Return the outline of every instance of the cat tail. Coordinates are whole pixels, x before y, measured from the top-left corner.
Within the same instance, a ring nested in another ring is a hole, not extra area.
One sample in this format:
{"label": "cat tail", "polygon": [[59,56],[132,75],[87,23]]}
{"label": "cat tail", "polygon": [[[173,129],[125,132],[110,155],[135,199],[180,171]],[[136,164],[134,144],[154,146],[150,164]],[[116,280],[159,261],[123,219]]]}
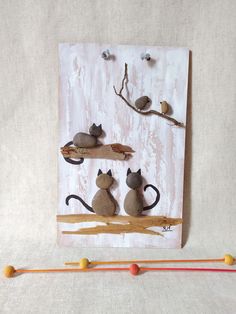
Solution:
{"label": "cat tail", "polygon": [[65,202],[68,207],[69,204],[69,200],[73,198],[79,200],[85,208],[91,212],[95,213],[94,212],[94,211],[83,199],[76,195],[72,194],[68,196],[67,195]]}
{"label": "cat tail", "polygon": [[[78,165],[84,162],[84,158],[80,158],[79,160],[74,160],[70,158],[64,157],[63,157],[65,161],[71,164]],[[64,147],[71,147],[69,146],[73,145],[73,141],[71,141],[67,143]]]}
{"label": "cat tail", "polygon": [[158,189],[154,186],[152,184],[148,184],[144,187],[144,191],[146,191],[147,188],[150,187],[155,191],[157,195],[156,194],[156,198],[154,202],[152,202],[154,203],[148,206],[145,206],[143,209],[143,211],[152,209],[153,208],[157,205],[160,199],[160,193]]}

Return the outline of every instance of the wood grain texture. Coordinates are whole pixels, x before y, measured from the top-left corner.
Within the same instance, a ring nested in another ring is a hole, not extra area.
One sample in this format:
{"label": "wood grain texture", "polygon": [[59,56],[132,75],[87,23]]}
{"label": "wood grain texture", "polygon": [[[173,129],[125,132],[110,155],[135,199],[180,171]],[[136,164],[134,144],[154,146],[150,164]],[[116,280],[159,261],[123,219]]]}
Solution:
{"label": "wood grain texture", "polygon": [[[119,215],[125,215],[123,205],[124,199],[129,189],[125,183],[127,168],[130,167],[132,171],[136,171],[141,167],[144,180],[143,187],[148,183],[156,186],[160,192],[160,201],[156,207],[145,213],[150,216],[182,217],[185,140],[185,128],[171,126],[169,122],[155,115],[139,115],[130,108],[114,93],[113,85],[119,87],[123,76],[125,62],[129,67],[129,77],[128,88],[124,88],[123,95],[132,103],[141,96],[146,95],[152,100],[151,109],[160,111],[160,102],[164,100],[171,104],[171,116],[185,125],[186,121],[188,69],[189,50],[184,48],[167,48],[147,46],[102,45],[96,44],[60,44],[59,49],[60,67],[59,112],[60,131],[58,147],[62,147],[78,132],[87,132],[92,123],[102,124],[105,136],[100,139],[102,144],[119,143],[132,147],[135,152],[129,161],[86,159],[83,164],[76,166],[66,163],[58,148],[59,172],[59,195],[58,214],[87,214],[86,209],[75,200],[72,200],[69,207],[65,205],[65,197],[70,194],[77,194],[89,204],[97,190],[95,183],[97,172],[99,168],[106,172],[111,169],[116,182],[112,187],[111,192],[118,204]],[[75,231],[76,224],[62,223],[58,222],[58,239],[60,244],[87,247],[145,247],[176,248],[181,246],[181,224],[174,226],[172,232],[166,232],[163,238],[148,234],[103,234],[86,236],[82,235],[65,235],[60,232],[64,230]],[[144,206],[153,202],[154,192],[150,190],[143,194]],[[101,53],[108,48],[115,57],[107,62],[101,58]],[[140,60],[141,53],[147,50],[151,53],[152,61],[148,62]],[[83,222],[81,228],[97,227],[97,223],[92,222]],[[161,232],[161,227],[157,227],[154,231]]]}

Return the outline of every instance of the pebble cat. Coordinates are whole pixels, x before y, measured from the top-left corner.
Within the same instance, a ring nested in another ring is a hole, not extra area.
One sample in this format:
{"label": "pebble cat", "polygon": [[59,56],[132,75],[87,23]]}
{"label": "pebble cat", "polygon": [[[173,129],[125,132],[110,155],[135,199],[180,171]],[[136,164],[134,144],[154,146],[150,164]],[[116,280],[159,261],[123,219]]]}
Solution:
{"label": "pebble cat", "polygon": [[78,147],[85,148],[95,147],[98,143],[98,136],[99,138],[102,134],[103,130],[102,131],[102,126],[101,124],[97,126],[94,122],[91,127],[89,129],[89,134],[82,132],[76,133],[73,139],[73,144]]}
{"label": "pebble cat", "polygon": [[142,198],[138,190],[141,187],[142,183],[141,169],[140,169],[136,172],[131,172],[130,167],[127,172],[126,184],[132,189],[127,193],[127,194],[124,201],[124,208],[126,213],[131,216],[137,216],[141,215],[143,211],[148,210],[156,206],[158,203],[160,199],[160,194],[158,189],[154,186],[150,184],[147,184],[144,188],[144,192],[149,187],[150,187],[157,193],[156,198],[153,204],[144,207]]}
{"label": "pebble cat", "polygon": [[116,208],[116,203],[113,197],[108,190],[113,183],[114,179],[113,179],[111,170],[110,170],[106,173],[102,173],[102,172],[99,168],[98,174],[96,180],[96,185],[97,185],[99,189],[95,195],[92,200],[92,207],[89,206],[82,198],[78,196],[73,194],[68,196],[67,197],[65,201],[67,206],[68,204],[69,206],[69,200],[73,198],[78,200],[82,203],[85,208],[91,212],[93,212],[98,215],[105,216],[112,216],[115,214]]}
{"label": "pebble cat", "polygon": [[[68,142],[65,146],[66,147],[70,147],[72,144],[78,147],[84,148],[88,148],[97,146],[99,144],[98,141],[98,136],[99,138],[102,134],[103,133],[102,126],[101,124],[97,126],[94,122],[90,127],[89,130],[89,134],[82,132],[77,133],[73,138],[73,140]],[[65,161],[71,164],[76,165],[82,164],[84,162],[84,158],[80,158],[79,160],[74,160],[70,158],[66,157],[63,157]]]}

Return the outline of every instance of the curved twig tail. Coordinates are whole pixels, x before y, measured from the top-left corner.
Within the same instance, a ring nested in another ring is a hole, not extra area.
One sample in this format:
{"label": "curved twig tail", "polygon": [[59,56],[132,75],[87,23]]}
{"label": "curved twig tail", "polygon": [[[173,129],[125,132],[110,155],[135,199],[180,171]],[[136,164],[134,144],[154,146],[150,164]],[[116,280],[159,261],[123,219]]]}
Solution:
{"label": "curved twig tail", "polygon": [[65,202],[68,207],[69,203],[69,200],[73,198],[81,202],[84,207],[91,212],[95,213],[94,212],[94,211],[83,199],[76,195],[72,194],[72,195],[67,196]]}
{"label": "curved twig tail", "polygon": [[154,186],[152,184],[148,184],[144,187],[144,191],[146,191],[147,188],[150,187],[155,191],[157,195],[156,194],[156,198],[154,202],[154,203],[148,206],[145,206],[143,209],[143,211],[152,209],[153,208],[157,205],[160,199],[160,193],[158,189]]}
{"label": "curved twig tail", "polygon": [[[79,160],[74,160],[70,158],[64,157],[63,157],[65,161],[71,164],[78,165],[84,162],[84,158],[80,158]],[[65,146],[66,147],[68,147],[72,145],[73,143],[73,141],[68,142]]]}

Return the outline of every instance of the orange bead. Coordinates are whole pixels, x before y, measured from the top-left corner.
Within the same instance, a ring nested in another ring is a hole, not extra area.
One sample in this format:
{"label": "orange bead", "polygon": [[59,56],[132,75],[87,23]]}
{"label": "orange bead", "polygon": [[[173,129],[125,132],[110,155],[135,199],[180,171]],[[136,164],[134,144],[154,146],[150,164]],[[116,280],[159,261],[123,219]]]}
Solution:
{"label": "orange bead", "polygon": [[129,268],[131,274],[135,276],[136,274],[137,276],[140,270],[139,266],[136,264],[131,264]]}

